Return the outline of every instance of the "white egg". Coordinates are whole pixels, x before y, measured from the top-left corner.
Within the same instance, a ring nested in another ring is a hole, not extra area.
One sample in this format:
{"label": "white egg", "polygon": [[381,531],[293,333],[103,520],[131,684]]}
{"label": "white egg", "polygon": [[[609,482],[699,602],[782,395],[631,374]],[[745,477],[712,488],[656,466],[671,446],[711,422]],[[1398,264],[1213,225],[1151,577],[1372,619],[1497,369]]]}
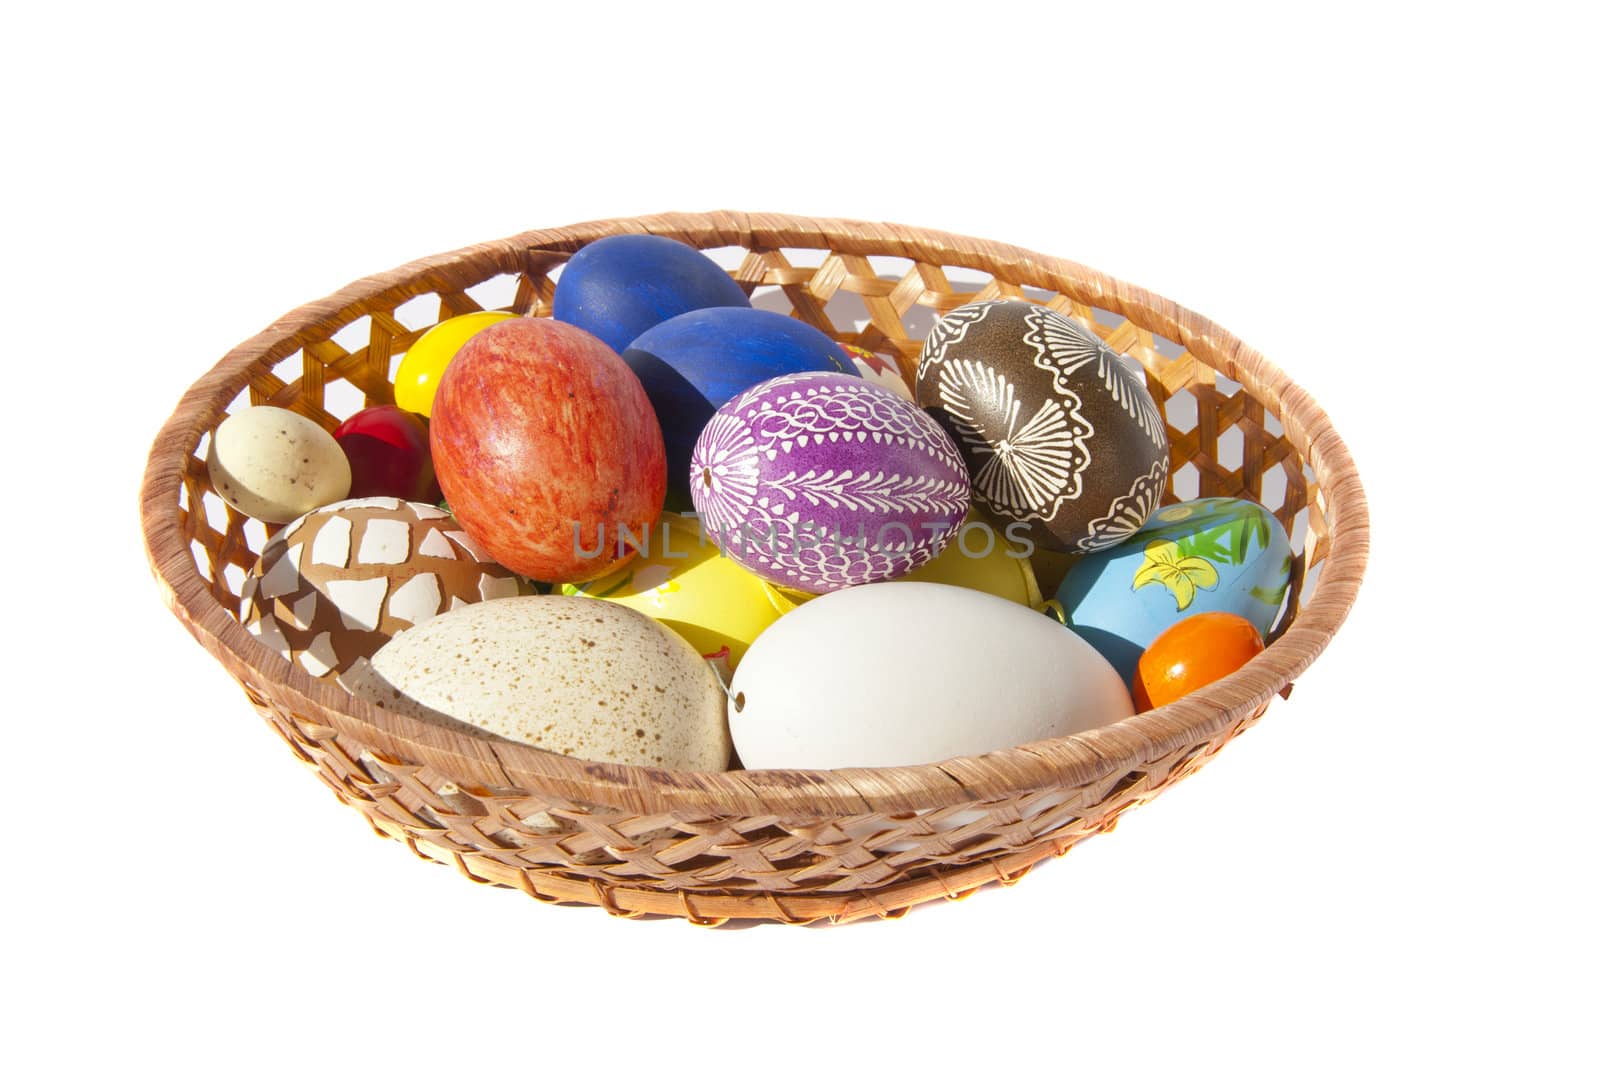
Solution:
{"label": "white egg", "polygon": [[[754,641],[733,677],[728,718],[736,750],[746,768],[827,768],[921,764],[981,753],[1108,725],[1133,714],[1131,699],[1115,670],[1089,644],[1049,617],[991,594],[939,584],[894,583],[865,585],[823,595],[789,612]],[[839,641],[845,635],[874,637],[871,644]]]}
{"label": "white egg", "polygon": [[342,448],[330,433],[301,414],[271,406],[252,406],[228,417],[213,433],[206,463],[211,481],[218,494],[239,512],[267,523],[286,523],[322,506],[344,499],[350,490],[351,470]]}
{"label": "white egg", "polygon": [[528,596],[493,600],[454,608],[396,636],[366,664],[345,673],[341,679],[353,693],[383,707],[426,718],[442,715],[505,738],[585,759],[702,771],[726,770],[731,750],[725,718],[726,696],[713,670],[685,639],[637,611],[611,602],[562,596]]}

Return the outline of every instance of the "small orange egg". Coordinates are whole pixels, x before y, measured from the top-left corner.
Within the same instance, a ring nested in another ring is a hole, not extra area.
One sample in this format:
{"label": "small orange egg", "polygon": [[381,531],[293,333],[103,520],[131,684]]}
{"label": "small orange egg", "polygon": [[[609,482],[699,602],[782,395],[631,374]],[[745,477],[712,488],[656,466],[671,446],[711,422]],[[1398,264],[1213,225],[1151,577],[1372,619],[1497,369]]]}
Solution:
{"label": "small orange egg", "polygon": [[1136,710],[1141,713],[1172,702],[1235,671],[1264,649],[1262,638],[1254,625],[1241,616],[1220,612],[1207,612],[1187,616],[1161,633],[1140,657],[1134,678],[1132,691]]}

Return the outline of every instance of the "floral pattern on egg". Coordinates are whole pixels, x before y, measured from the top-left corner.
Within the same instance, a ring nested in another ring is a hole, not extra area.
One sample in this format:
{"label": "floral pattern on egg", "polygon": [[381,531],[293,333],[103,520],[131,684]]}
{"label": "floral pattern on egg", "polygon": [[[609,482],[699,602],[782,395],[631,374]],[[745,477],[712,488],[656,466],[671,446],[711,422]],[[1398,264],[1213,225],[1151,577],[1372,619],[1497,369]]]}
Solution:
{"label": "floral pattern on egg", "polygon": [[930,416],[900,396],[850,375],[812,372],[773,378],[731,399],[704,427],[691,460],[691,494],[709,535],[735,561],[771,583],[815,593],[901,576],[939,555],[965,517],[971,501],[967,473],[955,444]]}
{"label": "floral pattern on egg", "polygon": [[443,509],[392,498],[369,498],[334,503],[299,518],[267,542],[242,591],[245,627],[258,639],[317,678],[342,673],[362,659],[371,657],[394,635],[450,609],[488,599],[527,594],[521,579],[492,561]]}
{"label": "floral pattern on egg", "polygon": [[1092,553],[1131,538],[1157,507],[1166,484],[1170,461],[1164,420],[1138,371],[1088,329],[1048,308],[1021,300],[975,302],[953,310],[936,323],[923,347],[917,374],[916,398],[953,436],[970,470],[974,501],[1001,520],[1026,523],[1030,539],[1052,552]]}
{"label": "floral pattern on egg", "polygon": [[1055,596],[1069,625],[1099,650],[1130,683],[1140,653],[1176,621],[1205,612],[1223,612],[1243,617],[1265,638],[1282,607],[1293,565],[1290,537],[1273,513],[1248,500],[1213,497],[1172,504],[1157,509],[1139,532],[1118,545],[1078,559],[1059,586]]}

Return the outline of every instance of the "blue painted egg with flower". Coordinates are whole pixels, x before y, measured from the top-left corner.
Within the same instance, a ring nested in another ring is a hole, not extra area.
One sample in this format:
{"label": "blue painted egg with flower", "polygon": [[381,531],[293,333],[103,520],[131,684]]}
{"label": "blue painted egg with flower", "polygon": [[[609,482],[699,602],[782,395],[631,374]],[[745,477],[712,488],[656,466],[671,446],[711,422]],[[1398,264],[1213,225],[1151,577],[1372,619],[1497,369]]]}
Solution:
{"label": "blue painted egg with flower", "polygon": [[1292,556],[1288,535],[1271,511],[1246,499],[1204,498],[1160,508],[1136,534],[1117,546],[1085,556],[1070,569],[1055,594],[1068,625],[1096,648],[1130,684],[1139,656],[1156,637],[1181,618],[1208,611],[1223,611],[1247,618],[1264,637],[1278,616],[1288,585]]}

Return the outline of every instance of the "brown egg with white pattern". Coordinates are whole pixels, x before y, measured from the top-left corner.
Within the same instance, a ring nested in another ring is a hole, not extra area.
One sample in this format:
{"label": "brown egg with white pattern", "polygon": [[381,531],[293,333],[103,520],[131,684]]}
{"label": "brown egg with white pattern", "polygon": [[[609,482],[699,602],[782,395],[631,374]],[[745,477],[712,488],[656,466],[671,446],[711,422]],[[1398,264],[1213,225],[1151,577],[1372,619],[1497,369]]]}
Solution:
{"label": "brown egg with white pattern", "polygon": [[527,583],[490,559],[444,509],[393,498],[367,498],[334,503],[300,517],[268,541],[242,589],[246,628],[263,643],[298,664],[314,677],[330,677],[375,654],[392,636],[448,610],[489,599],[529,594]]}
{"label": "brown egg with white pattern", "polygon": [[979,301],[951,310],[934,325],[923,346],[916,378],[916,399],[950,433],[967,465],[974,503],[1007,526],[1008,535],[1016,537],[1022,524],[1030,541],[1051,552],[1093,553],[1129,539],[1159,506],[1168,481],[1171,453],[1162,411],[1145,385],[1142,369],[1110,348],[1093,330],[1052,309],[1021,300]]}

